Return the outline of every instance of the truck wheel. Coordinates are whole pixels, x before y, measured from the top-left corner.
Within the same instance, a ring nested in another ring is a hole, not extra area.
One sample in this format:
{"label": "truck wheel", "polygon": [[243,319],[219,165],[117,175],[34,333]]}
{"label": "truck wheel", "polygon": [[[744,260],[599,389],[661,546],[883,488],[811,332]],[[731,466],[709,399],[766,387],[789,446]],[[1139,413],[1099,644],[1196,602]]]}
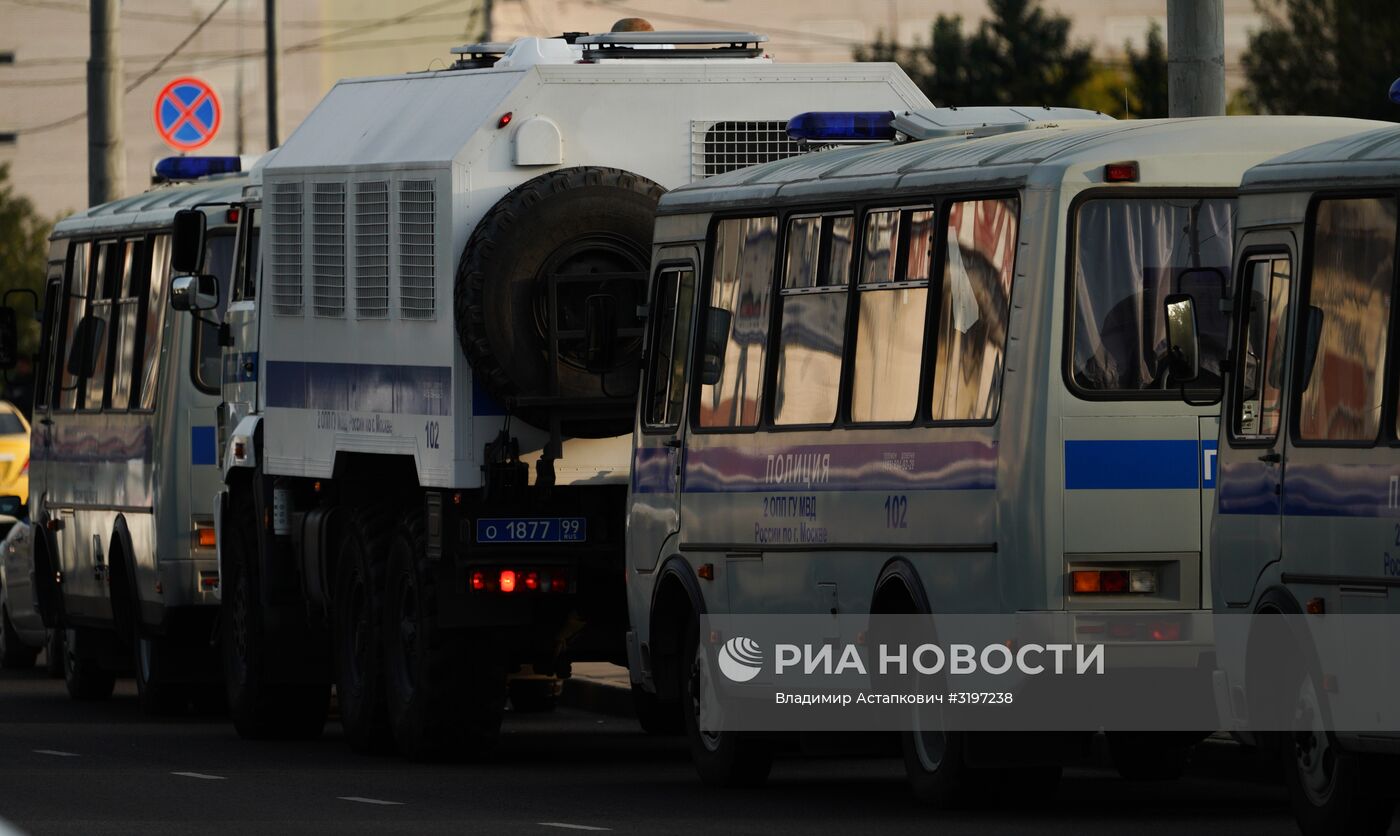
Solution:
{"label": "truck wheel", "polygon": [[[639,375],[639,322],[634,311],[644,298],[646,281],[642,277],[649,267],[654,215],[663,187],[642,176],[615,168],[577,167],[547,172],[513,189],[485,214],[464,248],[454,284],[455,319],[460,343],[476,377],[501,400],[551,395],[551,380],[556,380],[560,397],[616,402],[634,392]],[[601,372],[588,369],[583,338],[562,339],[552,370],[548,338],[551,316],[561,331],[583,332],[591,298],[604,295],[615,300],[615,325],[633,335],[619,334],[612,345],[613,367]],[[603,412],[573,407],[563,418],[563,433],[576,436],[605,437],[630,432],[633,417],[626,410]],[[536,426],[547,427],[548,407],[521,406],[512,411]],[[551,310],[549,276],[569,276],[570,280],[557,286],[556,310]]]}
{"label": "truck wheel", "polygon": [[387,704],[391,726],[399,752],[412,759],[423,760],[484,753],[494,746],[499,734],[506,695],[506,672],[497,650],[485,635],[441,629],[437,623],[433,576],[426,558],[426,523],[422,508],[409,511],[393,540],[389,555],[385,614],[385,669]]}
{"label": "truck wheel", "polygon": [[65,683],[70,697],[75,700],[90,701],[107,699],[112,695],[115,683],[115,675],[101,668],[98,650],[99,639],[90,628],[74,628],[66,630],[65,641]]}
{"label": "truck wheel", "polygon": [[1291,743],[1285,775],[1290,801],[1297,823],[1304,836],[1328,836],[1332,834],[1363,836],[1387,833],[1396,801],[1385,796],[1375,778],[1385,772],[1357,755],[1343,750],[1325,724],[1321,699],[1311,677],[1305,673],[1298,684],[1292,727]]}
{"label": "truck wheel", "polygon": [[702,782],[711,786],[737,787],[762,785],[768,778],[773,762],[773,753],[770,743],[752,733],[729,731],[714,731],[701,728],[700,711],[703,696],[711,686],[710,679],[713,669],[706,655],[707,650],[698,640],[698,621],[692,618],[686,627],[682,659],[689,661],[681,666],[681,693],[689,702],[683,714],[693,762]]}
{"label": "truck wheel", "polygon": [[337,678],[336,694],[344,733],[352,749],[360,753],[381,754],[393,750],[393,736],[389,726],[384,694],[383,661],[383,595],[386,559],[393,528],[389,514],[381,510],[365,509],[352,512],[356,519],[342,540],[334,603],[334,638]]}
{"label": "truck wheel", "polygon": [[20,640],[16,630],[11,621],[6,607],[0,604],[0,667],[7,669],[31,669],[34,665],[40,650],[25,646]]}
{"label": "truck wheel", "polygon": [[46,653],[46,670],[51,679],[60,679],[64,678],[65,668],[64,660],[65,656],[65,630],[55,628],[47,630]]}
{"label": "truck wheel", "polygon": [[168,639],[138,637],[133,640],[133,665],[137,687],[139,703],[144,713],[154,716],[169,716],[183,713],[188,705],[188,689],[182,685],[163,681],[178,664]]}
{"label": "truck wheel", "polygon": [[235,491],[230,525],[224,545],[220,580],[223,587],[220,620],[223,632],[221,644],[229,710],[238,734],[247,740],[283,737],[306,739],[318,737],[323,730],[329,707],[329,687],[325,685],[275,685],[264,682],[264,660],[268,648],[261,617],[256,572],[256,532],[248,531],[248,523],[255,519],[251,497],[242,497]]}

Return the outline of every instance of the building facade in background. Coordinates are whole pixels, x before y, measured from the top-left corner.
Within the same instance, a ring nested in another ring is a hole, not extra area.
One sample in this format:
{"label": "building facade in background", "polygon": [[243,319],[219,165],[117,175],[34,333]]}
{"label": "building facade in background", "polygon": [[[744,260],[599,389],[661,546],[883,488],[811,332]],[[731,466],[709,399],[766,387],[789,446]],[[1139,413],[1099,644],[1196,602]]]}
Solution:
{"label": "building facade in background", "polygon": [[[171,79],[190,74],[209,82],[222,99],[222,124],[217,138],[199,153],[256,155],[266,150],[263,0],[207,0],[123,0],[121,38],[126,87],[124,118],[128,194],[147,188],[154,162],[173,153],[159,138],[152,119],[155,97]],[[926,40],[938,14],[958,14],[972,28],[986,13],[986,0],[535,0],[493,0],[490,31],[493,41],[571,31],[606,31],[618,17],[646,17],[659,29],[741,29],[769,34],[771,55],[784,62],[848,61],[855,47],[892,34],[904,45]],[[84,0],[0,0],[0,162],[10,162],[13,187],[49,216],[84,208],[87,194],[85,82],[89,38],[87,4]],[[486,29],[482,0],[279,0],[283,44],[281,126],[289,134],[338,78],[441,68],[451,63],[450,47],[478,39]],[[1072,18],[1075,39],[1091,42],[1103,59],[1121,56],[1125,41],[1140,47],[1153,19],[1165,26],[1166,0],[1045,0],[1045,6]],[[1225,0],[1227,81],[1233,90],[1242,82],[1237,62],[1259,20],[1252,0]],[[217,13],[195,38],[157,72],[141,80],[216,7]]]}

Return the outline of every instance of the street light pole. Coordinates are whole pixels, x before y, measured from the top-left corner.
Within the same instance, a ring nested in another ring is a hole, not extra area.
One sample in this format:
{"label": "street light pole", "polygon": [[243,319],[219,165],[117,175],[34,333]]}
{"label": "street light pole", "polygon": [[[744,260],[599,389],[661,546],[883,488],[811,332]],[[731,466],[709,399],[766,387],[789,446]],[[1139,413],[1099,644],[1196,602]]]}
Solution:
{"label": "street light pole", "polygon": [[1173,117],[1225,115],[1224,28],[1223,0],[1168,0],[1168,71],[1169,115]]}
{"label": "street light pole", "polygon": [[266,100],[267,148],[271,150],[280,144],[279,118],[280,114],[279,90],[280,76],[280,24],[277,7],[277,0],[265,0],[266,91]]}
{"label": "street light pole", "polygon": [[125,189],[125,157],[122,132],[123,75],[119,44],[119,18],[117,0],[90,0],[90,57],[87,64],[87,100],[89,205],[98,205],[121,197]]}

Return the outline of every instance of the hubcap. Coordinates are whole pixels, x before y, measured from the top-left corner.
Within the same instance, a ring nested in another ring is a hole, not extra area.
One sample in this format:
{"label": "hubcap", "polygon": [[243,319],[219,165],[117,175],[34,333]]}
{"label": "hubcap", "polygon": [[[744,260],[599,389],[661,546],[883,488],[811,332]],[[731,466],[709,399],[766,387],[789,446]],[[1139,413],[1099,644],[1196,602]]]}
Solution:
{"label": "hubcap", "polygon": [[1299,687],[1293,720],[1294,761],[1302,787],[1310,802],[1317,806],[1326,805],[1335,788],[1336,754],[1324,726],[1320,702],[1311,677],[1305,676]]}

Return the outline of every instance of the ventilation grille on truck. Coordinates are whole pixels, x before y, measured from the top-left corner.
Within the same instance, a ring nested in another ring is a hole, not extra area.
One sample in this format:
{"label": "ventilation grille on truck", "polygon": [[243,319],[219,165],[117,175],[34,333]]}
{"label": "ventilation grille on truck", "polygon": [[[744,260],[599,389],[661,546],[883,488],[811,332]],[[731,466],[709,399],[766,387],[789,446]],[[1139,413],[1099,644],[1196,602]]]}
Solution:
{"label": "ventilation grille on truck", "polygon": [[302,184],[285,182],[271,184],[269,218],[270,244],[269,248],[273,309],[278,315],[301,315],[303,310],[302,239],[303,204],[302,197]]}
{"label": "ventilation grille on truck", "polygon": [[315,315],[321,317],[343,317],[345,310],[346,287],[345,282],[346,261],[345,257],[346,241],[345,216],[346,196],[344,183],[326,182],[313,185],[312,253],[313,306]]}
{"label": "ventilation grille on truck", "polygon": [[400,316],[407,319],[432,319],[435,314],[434,260],[435,230],[435,194],[432,180],[404,180],[399,185],[399,240]]}
{"label": "ventilation grille on truck", "polygon": [[762,121],[692,121],[692,182],[750,166],[788,158],[808,152],[815,148],[788,137],[786,120],[766,120]]}
{"label": "ventilation grille on truck", "polygon": [[389,311],[389,209],[388,184],[384,181],[358,182],[355,192],[355,258],[356,316],[361,319],[387,318]]}

